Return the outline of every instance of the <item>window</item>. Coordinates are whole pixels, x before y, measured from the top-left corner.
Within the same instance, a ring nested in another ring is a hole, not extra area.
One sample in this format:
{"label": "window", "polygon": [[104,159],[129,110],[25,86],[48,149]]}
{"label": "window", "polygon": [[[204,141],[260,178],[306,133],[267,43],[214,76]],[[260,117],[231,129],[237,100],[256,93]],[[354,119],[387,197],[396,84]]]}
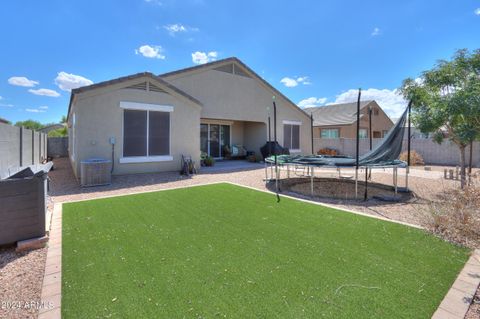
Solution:
{"label": "window", "polygon": [[292,151],[299,150],[300,150],[299,142],[300,132],[300,125],[294,124],[284,124],[284,147],[285,147]]}
{"label": "window", "polygon": [[361,129],[363,128],[359,129],[359,138],[366,138],[368,137],[367,130],[368,129]]}
{"label": "window", "polygon": [[339,129],[322,129],[321,132],[321,138],[339,138]]}
{"label": "window", "polygon": [[379,114],[379,110],[376,108],[374,108],[373,111],[374,116],[378,116]]}
{"label": "window", "polygon": [[[137,157],[142,158],[137,160],[138,162],[160,160],[171,160],[170,155],[170,112],[146,110],[126,109],[124,111],[123,150],[123,158],[120,162],[135,162],[135,160],[128,158]],[[166,156],[166,158],[158,158],[161,156]]]}

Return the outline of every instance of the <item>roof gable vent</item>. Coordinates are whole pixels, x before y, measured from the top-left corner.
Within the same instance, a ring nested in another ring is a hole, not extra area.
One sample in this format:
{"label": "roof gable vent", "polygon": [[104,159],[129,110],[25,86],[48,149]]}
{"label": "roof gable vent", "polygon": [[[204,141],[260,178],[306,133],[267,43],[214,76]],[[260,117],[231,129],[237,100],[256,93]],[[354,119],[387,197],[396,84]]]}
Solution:
{"label": "roof gable vent", "polygon": [[149,85],[149,91],[163,93],[167,93],[167,92],[155,85],[150,82]]}
{"label": "roof gable vent", "polygon": [[231,63],[229,64],[228,64],[218,67],[213,70],[215,70],[228,73],[233,74],[233,64]]}
{"label": "roof gable vent", "polygon": [[142,83],[138,83],[127,87],[126,88],[130,89],[145,90],[146,92],[147,88],[147,82],[140,82]]}

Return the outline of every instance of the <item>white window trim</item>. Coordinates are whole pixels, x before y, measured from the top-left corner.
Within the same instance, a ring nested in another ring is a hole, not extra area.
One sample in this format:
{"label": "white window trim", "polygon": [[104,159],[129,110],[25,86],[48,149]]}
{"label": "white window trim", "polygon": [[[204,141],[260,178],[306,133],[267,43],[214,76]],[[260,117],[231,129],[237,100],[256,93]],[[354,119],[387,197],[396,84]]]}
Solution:
{"label": "white window trim", "polygon": [[[325,139],[339,139],[340,137],[340,129],[336,128],[322,128],[320,134],[320,138]],[[325,131],[336,131],[337,133],[337,137],[323,137],[323,132]]]}
{"label": "white window trim", "polygon": [[[143,163],[158,162],[173,161],[173,157],[171,154],[171,150],[172,122],[172,118],[170,114],[169,119],[169,155],[135,156],[123,156],[124,148],[123,142],[124,140],[124,117],[122,117],[122,157],[119,158],[119,163],[123,164],[126,163]],[[172,112],[173,112],[173,106],[130,102],[120,101],[120,107],[124,109],[135,110],[147,111],[147,136],[147,155],[149,151],[148,135],[149,133],[149,111]],[[153,109],[147,108],[139,108],[142,107],[147,107],[145,106],[154,107]],[[161,107],[167,107],[164,111]],[[129,107],[133,106],[134,108]]]}
{"label": "white window trim", "polygon": [[169,112],[173,112],[175,108],[171,105],[164,105],[154,104],[142,103],[125,101],[121,101],[120,104],[120,108],[134,110],[154,111]]}
{"label": "white window trim", "polygon": [[141,156],[125,157],[121,157],[119,160],[120,163],[145,163],[156,162],[173,161],[173,156],[169,155],[164,155],[166,156]]}
{"label": "white window trim", "polygon": [[301,126],[302,124],[302,122],[300,121],[287,120],[283,120],[283,122],[281,123],[285,124],[296,125]]}

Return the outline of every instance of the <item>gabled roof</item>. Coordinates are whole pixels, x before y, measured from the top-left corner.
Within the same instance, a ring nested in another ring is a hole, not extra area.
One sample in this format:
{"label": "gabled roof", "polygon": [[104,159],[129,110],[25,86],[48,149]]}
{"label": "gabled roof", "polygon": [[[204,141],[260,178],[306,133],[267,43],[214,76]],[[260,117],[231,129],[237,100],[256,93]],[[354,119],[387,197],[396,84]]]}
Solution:
{"label": "gabled roof", "polygon": [[[306,108],[305,111],[306,112],[313,115],[314,122],[313,126],[321,126],[344,125],[348,125],[352,124],[356,122],[357,110],[357,102],[353,102],[351,103],[333,104],[329,105],[316,107]],[[377,105],[375,101],[372,100],[368,101],[360,101],[360,108],[361,110],[371,103],[375,103]]]}
{"label": "gabled roof", "polygon": [[52,124],[42,128],[38,130],[38,132],[47,133],[49,133],[51,131],[63,128],[66,125],[58,123],[56,124]]}
{"label": "gabled roof", "polygon": [[5,119],[0,117],[0,123],[10,124],[10,122],[9,121]]}
{"label": "gabled roof", "polygon": [[227,58],[211,62],[174,71],[161,74],[158,76],[168,80],[168,78],[177,75],[194,71],[206,69],[211,69],[217,66],[229,63],[235,63],[240,66],[244,69],[254,78],[258,80],[271,90],[273,91],[275,95],[281,97],[287,101],[293,107],[305,115],[309,117],[309,115],[304,110],[299,107],[287,97],[282,93],[265,80],[249,67],[236,57]]}
{"label": "gabled roof", "polygon": [[162,77],[157,76],[150,72],[142,72],[110,80],[101,82],[86,86],[74,89],[71,92],[71,96],[67,116],[68,118],[70,113],[72,103],[75,95],[85,92],[105,87],[116,84],[121,83],[140,78],[144,77],[148,77],[158,82],[169,89],[191,101],[192,102],[197,105],[202,106],[202,103],[193,97],[161,78]]}

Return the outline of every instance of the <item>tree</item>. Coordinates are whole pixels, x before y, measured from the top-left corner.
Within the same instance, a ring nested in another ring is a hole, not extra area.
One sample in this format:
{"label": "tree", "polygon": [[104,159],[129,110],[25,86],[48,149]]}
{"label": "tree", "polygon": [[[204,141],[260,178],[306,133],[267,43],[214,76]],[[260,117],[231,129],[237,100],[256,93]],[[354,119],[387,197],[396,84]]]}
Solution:
{"label": "tree", "polygon": [[48,132],[48,137],[63,137],[68,136],[68,133],[67,128],[65,125],[64,127]]}
{"label": "tree", "polygon": [[33,130],[37,130],[41,129],[45,126],[39,122],[34,120],[29,119],[29,120],[15,122],[15,126],[22,127]]}
{"label": "tree", "polygon": [[464,49],[456,52],[450,61],[441,60],[430,70],[423,72],[421,77],[415,80],[410,78],[403,81],[401,92],[406,99],[412,101],[412,119],[415,125],[424,133],[434,133],[434,140],[441,144],[445,137],[444,130],[450,140],[458,146],[460,151],[461,175],[461,187],[465,187],[466,175],[466,160],[465,149],[471,142],[480,137],[480,49],[473,52]]}

